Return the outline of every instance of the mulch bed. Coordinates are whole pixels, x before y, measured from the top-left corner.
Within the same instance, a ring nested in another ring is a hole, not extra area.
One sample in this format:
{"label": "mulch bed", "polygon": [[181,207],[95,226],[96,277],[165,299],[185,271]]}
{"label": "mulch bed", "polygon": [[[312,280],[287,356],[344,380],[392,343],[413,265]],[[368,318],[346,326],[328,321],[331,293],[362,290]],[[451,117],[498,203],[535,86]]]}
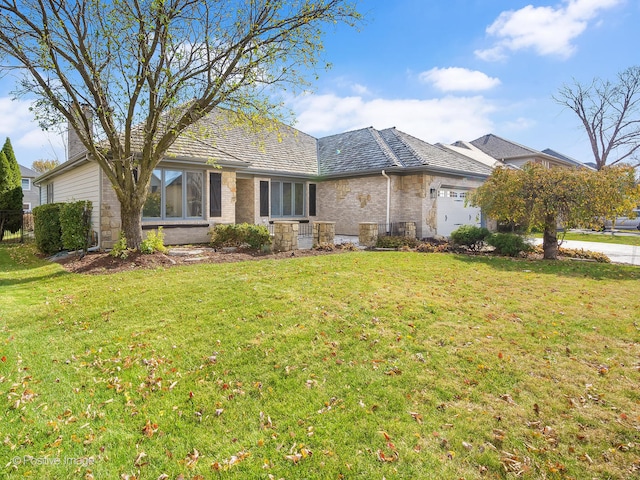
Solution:
{"label": "mulch bed", "polygon": [[114,257],[105,252],[90,252],[82,258],[74,253],[51,259],[70,272],[86,274],[109,274],[140,269],[146,269],[167,268],[180,265],[187,265],[207,263],[227,263],[254,260],[273,260],[297,257],[305,257],[341,253],[343,249],[337,248],[331,251],[321,250],[297,250],[293,252],[266,253],[241,250],[233,252],[218,251],[205,247],[180,247],[180,250],[195,249],[203,251],[197,255],[185,256],[177,256],[160,253],[149,254],[131,253],[124,259]]}

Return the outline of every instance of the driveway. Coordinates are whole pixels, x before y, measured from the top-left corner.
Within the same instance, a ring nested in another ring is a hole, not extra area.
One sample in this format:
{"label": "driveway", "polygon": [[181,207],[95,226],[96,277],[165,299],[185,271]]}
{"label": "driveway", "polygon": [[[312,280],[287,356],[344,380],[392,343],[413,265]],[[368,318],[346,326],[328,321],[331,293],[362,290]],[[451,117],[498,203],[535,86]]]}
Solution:
{"label": "driveway", "polygon": [[[565,248],[589,250],[602,253],[608,256],[613,263],[620,263],[636,265],[640,265],[640,246],[622,245],[594,242],[576,241],[566,240],[562,242],[561,247]],[[541,244],[543,239],[535,238],[533,244]]]}

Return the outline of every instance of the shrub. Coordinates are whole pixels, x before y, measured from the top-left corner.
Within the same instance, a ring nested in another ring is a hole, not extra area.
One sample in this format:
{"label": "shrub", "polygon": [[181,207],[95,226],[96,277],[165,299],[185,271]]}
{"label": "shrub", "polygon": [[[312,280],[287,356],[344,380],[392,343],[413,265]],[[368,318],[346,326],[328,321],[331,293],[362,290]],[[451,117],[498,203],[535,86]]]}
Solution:
{"label": "shrub", "polygon": [[463,225],[451,233],[451,240],[454,244],[467,247],[473,250],[477,250],[481,248],[484,242],[490,234],[489,230],[487,228],[470,225]]}
{"label": "shrub", "polygon": [[87,250],[90,242],[91,220],[92,203],[89,201],[76,201],[78,202],[65,203],[60,206],[60,214],[59,212],[62,246],[68,250]]}
{"label": "shrub", "polygon": [[271,238],[269,232],[266,226],[243,223],[243,224],[216,225],[210,230],[211,244],[215,248],[226,247],[236,247],[247,246],[252,249],[257,250],[271,243]]}
{"label": "shrub", "polygon": [[151,254],[155,252],[159,252],[163,253],[167,250],[164,244],[164,234],[161,225],[156,232],[156,230],[152,230],[147,233],[146,239],[142,241],[140,247],[140,251],[144,254]]}
{"label": "shrub", "polygon": [[419,243],[417,239],[411,237],[399,236],[378,236],[376,243],[376,248],[401,248],[406,246],[408,247],[415,248]]}
{"label": "shrub", "polygon": [[52,203],[39,206],[33,209],[34,223],[34,233],[36,245],[39,251],[45,254],[52,254],[61,250],[63,245],[61,237],[60,210],[62,204],[58,203]]}
{"label": "shrub", "polygon": [[487,243],[495,248],[497,253],[509,256],[516,256],[523,252],[528,252],[532,247],[525,241],[523,237],[517,234],[509,233],[495,233],[487,238]]}
{"label": "shrub", "polygon": [[109,254],[114,257],[124,259],[133,251],[127,247],[127,243],[125,235],[123,231],[120,231],[119,239],[113,246]]}

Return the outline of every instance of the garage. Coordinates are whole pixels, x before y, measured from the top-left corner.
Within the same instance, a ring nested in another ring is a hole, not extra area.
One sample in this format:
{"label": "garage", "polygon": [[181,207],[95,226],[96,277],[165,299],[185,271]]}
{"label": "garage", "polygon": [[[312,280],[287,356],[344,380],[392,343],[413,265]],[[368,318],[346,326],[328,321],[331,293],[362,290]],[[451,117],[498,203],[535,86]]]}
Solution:
{"label": "garage", "polygon": [[451,233],[463,225],[470,225],[481,226],[481,209],[476,207],[465,206],[465,201],[469,190],[443,187],[438,190],[437,207],[437,234],[446,237],[450,237]]}

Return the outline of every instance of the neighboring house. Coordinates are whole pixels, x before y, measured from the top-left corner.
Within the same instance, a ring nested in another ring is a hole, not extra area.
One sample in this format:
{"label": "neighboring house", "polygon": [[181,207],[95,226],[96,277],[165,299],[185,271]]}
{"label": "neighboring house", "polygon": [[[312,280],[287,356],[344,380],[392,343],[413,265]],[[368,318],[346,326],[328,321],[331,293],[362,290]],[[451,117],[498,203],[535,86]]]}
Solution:
{"label": "neighboring house", "polygon": [[23,195],[23,209],[25,212],[29,212],[34,208],[40,204],[40,190],[38,186],[34,185],[34,181],[40,174],[29,168],[19,165],[21,176]]}
{"label": "neighboring house", "polygon": [[548,168],[554,167],[575,168],[573,167],[590,168],[582,163],[549,149],[543,151],[539,151],[505,139],[492,134],[488,134],[470,142],[471,145],[484,153],[508,166],[520,168],[527,163],[536,163]]}
{"label": "neighboring house", "polygon": [[[243,223],[266,224],[279,220],[293,220],[301,222],[336,221],[336,234],[357,235],[359,222],[415,222],[418,237],[447,236],[461,224],[481,224],[480,209],[465,206],[464,201],[468,191],[480,185],[491,173],[491,168],[483,163],[430,144],[392,128],[380,131],[368,128],[317,139],[286,125],[276,124],[260,134],[228,123],[228,112],[219,110],[201,121],[177,140],[154,172],[147,202],[143,211],[143,229],[164,228],[166,244],[207,242],[209,226],[219,223]],[[42,203],[89,200],[93,203],[92,221],[101,248],[110,248],[118,238],[120,227],[120,205],[108,180],[97,164],[80,149],[74,132],[69,133],[69,151],[74,153],[68,161],[39,177]]]}

